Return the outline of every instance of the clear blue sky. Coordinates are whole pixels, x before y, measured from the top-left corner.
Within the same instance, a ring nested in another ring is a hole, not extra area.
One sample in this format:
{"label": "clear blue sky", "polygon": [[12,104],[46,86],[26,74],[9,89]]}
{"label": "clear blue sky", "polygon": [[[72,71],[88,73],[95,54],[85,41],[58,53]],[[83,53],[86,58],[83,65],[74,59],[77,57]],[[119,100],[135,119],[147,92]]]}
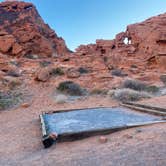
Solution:
{"label": "clear blue sky", "polygon": [[73,50],[80,44],[94,43],[96,39],[112,39],[118,33],[125,30],[127,25],[130,24],[142,21],[147,18],[153,16],[166,12],[166,0],[26,0],[28,1],[34,3],[43,19],[55,30],[58,35],[63,37],[66,42],[68,47]]}

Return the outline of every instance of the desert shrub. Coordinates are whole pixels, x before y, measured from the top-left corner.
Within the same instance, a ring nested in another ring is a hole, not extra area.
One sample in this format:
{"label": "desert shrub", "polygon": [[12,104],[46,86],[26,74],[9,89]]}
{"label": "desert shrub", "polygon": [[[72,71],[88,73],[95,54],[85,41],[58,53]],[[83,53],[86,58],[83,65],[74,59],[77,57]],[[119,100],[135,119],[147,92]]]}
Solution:
{"label": "desert shrub", "polygon": [[21,66],[21,62],[19,62],[15,60],[11,60],[9,63],[12,65],[19,67]]}
{"label": "desert shrub", "polygon": [[53,68],[51,71],[51,74],[54,76],[60,75],[64,75],[65,74],[62,68],[58,67],[57,68]]}
{"label": "desert shrub", "polygon": [[159,92],[160,88],[154,85],[150,85],[152,86],[147,86],[145,90],[146,91],[151,93],[155,93]]}
{"label": "desert shrub", "polygon": [[71,81],[63,81],[65,82],[61,82],[57,88],[57,90],[59,90],[61,92],[68,94],[72,96],[80,96],[85,94],[86,90],[80,87],[80,85]]}
{"label": "desert shrub", "polygon": [[160,80],[166,85],[166,74],[160,76]]}
{"label": "desert shrub", "polygon": [[38,55],[32,54],[26,54],[25,57],[29,59],[38,59],[40,57]]}
{"label": "desert shrub", "polygon": [[128,75],[121,70],[119,69],[113,69],[111,73],[113,76],[123,77]]}
{"label": "desert shrub", "polygon": [[8,76],[16,77],[20,77],[20,73],[17,71],[13,70],[9,70],[7,73]]}
{"label": "desert shrub", "polygon": [[67,100],[67,96],[62,94],[60,94],[56,96],[55,100],[57,104],[62,104],[66,102]]}
{"label": "desert shrub", "polygon": [[141,92],[130,89],[126,89],[126,88],[124,89],[120,89],[109,91],[109,95],[113,97],[115,99],[123,102],[128,101],[137,101],[143,98],[149,98],[152,96],[150,95],[149,94],[145,92]]}
{"label": "desert shrub", "polygon": [[132,68],[138,68],[136,65],[132,64],[131,67]]}
{"label": "desert shrub", "polygon": [[50,65],[52,63],[49,61],[41,61],[40,64],[41,67],[46,67]]}
{"label": "desert shrub", "polygon": [[77,70],[81,73],[79,74],[86,74],[90,71],[89,70],[83,67],[81,67]]}
{"label": "desert shrub", "polygon": [[146,89],[146,84],[138,80],[130,79],[128,79],[124,81],[122,85],[122,88],[127,88],[139,91]]}
{"label": "desert shrub", "polygon": [[161,96],[165,96],[166,94],[166,88],[161,88],[160,91]]}
{"label": "desert shrub", "polygon": [[109,90],[103,89],[95,89],[91,90],[90,94],[93,95],[106,95],[108,91]]}
{"label": "desert shrub", "polygon": [[21,80],[15,77],[9,76],[5,76],[2,80],[3,85],[10,88],[10,89],[14,89],[19,86],[21,86],[22,82]]}
{"label": "desert shrub", "polygon": [[0,110],[4,110],[13,106],[14,105],[18,104],[20,102],[21,98],[21,94],[19,93],[13,92],[9,91],[11,92],[0,92]]}

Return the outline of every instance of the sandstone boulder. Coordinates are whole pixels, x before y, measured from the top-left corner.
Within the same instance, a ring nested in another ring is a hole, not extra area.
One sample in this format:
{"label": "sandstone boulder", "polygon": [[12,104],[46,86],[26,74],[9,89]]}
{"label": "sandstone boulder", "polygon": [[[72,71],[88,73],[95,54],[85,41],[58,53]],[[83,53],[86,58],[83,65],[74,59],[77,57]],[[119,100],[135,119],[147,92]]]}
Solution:
{"label": "sandstone boulder", "polygon": [[41,68],[43,69],[39,69],[36,74],[35,79],[35,80],[39,81],[44,82],[48,81],[51,75],[49,74],[51,73],[50,68]]}

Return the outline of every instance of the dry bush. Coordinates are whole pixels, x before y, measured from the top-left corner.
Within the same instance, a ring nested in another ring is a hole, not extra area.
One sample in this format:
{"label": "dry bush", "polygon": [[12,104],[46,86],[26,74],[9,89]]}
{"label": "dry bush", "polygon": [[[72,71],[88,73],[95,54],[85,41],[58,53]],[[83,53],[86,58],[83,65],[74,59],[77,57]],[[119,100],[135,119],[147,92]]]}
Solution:
{"label": "dry bush", "polygon": [[4,110],[9,108],[17,104],[21,101],[22,94],[21,93],[17,93],[12,91],[2,92],[1,90],[0,95],[0,110]]}
{"label": "dry bush", "polygon": [[56,96],[55,100],[57,104],[62,104],[66,103],[67,99],[67,96],[62,94],[60,94]]}
{"label": "dry bush", "polygon": [[151,95],[145,92],[136,91],[131,89],[123,88],[125,89],[121,89],[113,90],[109,91],[108,94],[115,99],[123,102],[130,101],[137,101],[144,98],[150,98],[151,96]]}
{"label": "dry bush", "polygon": [[166,74],[160,76],[160,80],[166,85]]}
{"label": "dry bush", "polygon": [[86,90],[84,89],[78,84],[71,81],[63,81],[65,82],[61,82],[57,88],[57,90],[58,90],[63,93],[65,93],[72,96],[81,96],[85,94],[86,92]]}
{"label": "dry bush", "polygon": [[60,76],[65,74],[64,70],[62,68],[58,67],[57,68],[53,68],[51,71],[51,75],[56,76],[60,75],[58,76]]}
{"label": "dry bush", "polygon": [[147,86],[146,85],[146,84],[138,80],[130,79],[128,79],[124,81],[122,85],[122,88],[127,88],[139,91],[145,90]]}
{"label": "dry bush", "polygon": [[90,93],[92,95],[106,95],[108,92],[108,90],[106,89],[92,89]]}
{"label": "dry bush", "polygon": [[88,69],[84,67],[80,67],[78,70],[79,73],[81,74],[85,74],[89,73],[89,70]]}
{"label": "dry bush", "polygon": [[113,69],[111,72],[112,75],[114,76],[123,77],[127,76],[126,72],[125,74],[121,69]]}

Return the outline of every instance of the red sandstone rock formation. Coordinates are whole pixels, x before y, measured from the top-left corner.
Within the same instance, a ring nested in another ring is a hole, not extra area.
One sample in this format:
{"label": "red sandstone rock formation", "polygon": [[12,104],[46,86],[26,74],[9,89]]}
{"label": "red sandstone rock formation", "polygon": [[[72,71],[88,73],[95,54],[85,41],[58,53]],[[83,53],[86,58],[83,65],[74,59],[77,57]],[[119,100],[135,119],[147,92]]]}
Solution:
{"label": "red sandstone rock formation", "polygon": [[[159,81],[159,76],[165,73],[166,65],[166,33],[165,29],[166,21],[166,13],[147,20],[141,23],[130,25],[127,28],[126,32],[122,32],[116,35],[115,39],[111,40],[96,40],[96,44],[83,45],[79,46],[74,53],[69,55],[69,51],[65,45],[64,40],[58,37],[53,30],[50,29],[43,21],[32,4],[23,2],[4,2],[0,4],[0,80],[14,71],[15,75],[18,73],[17,70],[21,71],[21,77],[26,83],[35,79],[44,82],[49,81],[57,85],[60,80],[73,79],[83,86],[90,89],[106,89],[117,88],[119,86],[126,76],[144,81],[149,81],[151,84]],[[64,71],[64,75],[56,77],[51,77],[50,72],[46,67],[41,70],[41,63],[47,59],[51,63],[48,65],[54,68],[61,67]],[[59,55],[66,55],[64,56],[60,56],[54,61],[50,55],[56,56]],[[28,56],[36,59],[35,60],[27,59]],[[39,56],[44,57],[45,58],[36,58]],[[122,73],[117,75],[112,73]]]}
{"label": "red sandstone rock formation", "polygon": [[152,67],[158,65],[161,69],[162,67],[166,69],[166,32],[165,28],[166,24],[166,13],[155,17],[148,19],[143,22],[127,26],[127,28],[126,32],[122,32],[116,35],[116,38],[113,40],[96,40],[96,44],[92,44],[78,47],[76,50],[76,54],[79,55],[86,55],[90,54],[95,55],[101,55],[105,57],[107,57],[107,65],[111,65],[114,67],[121,66],[121,67],[125,66],[129,66],[133,64],[140,66],[148,67]]}
{"label": "red sandstone rock formation", "polygon": [[47,57],[53,55],[53,56],[62,55],[69,53],[69,51],[65,44],[64,40],[56,35],[56,33],[46,24],[44,22],[38,13],[34,5],[30,3],[21,2],[15,1],[8,1],[0,3],[0,52],[14,56],[20,56],[34,54]]}

